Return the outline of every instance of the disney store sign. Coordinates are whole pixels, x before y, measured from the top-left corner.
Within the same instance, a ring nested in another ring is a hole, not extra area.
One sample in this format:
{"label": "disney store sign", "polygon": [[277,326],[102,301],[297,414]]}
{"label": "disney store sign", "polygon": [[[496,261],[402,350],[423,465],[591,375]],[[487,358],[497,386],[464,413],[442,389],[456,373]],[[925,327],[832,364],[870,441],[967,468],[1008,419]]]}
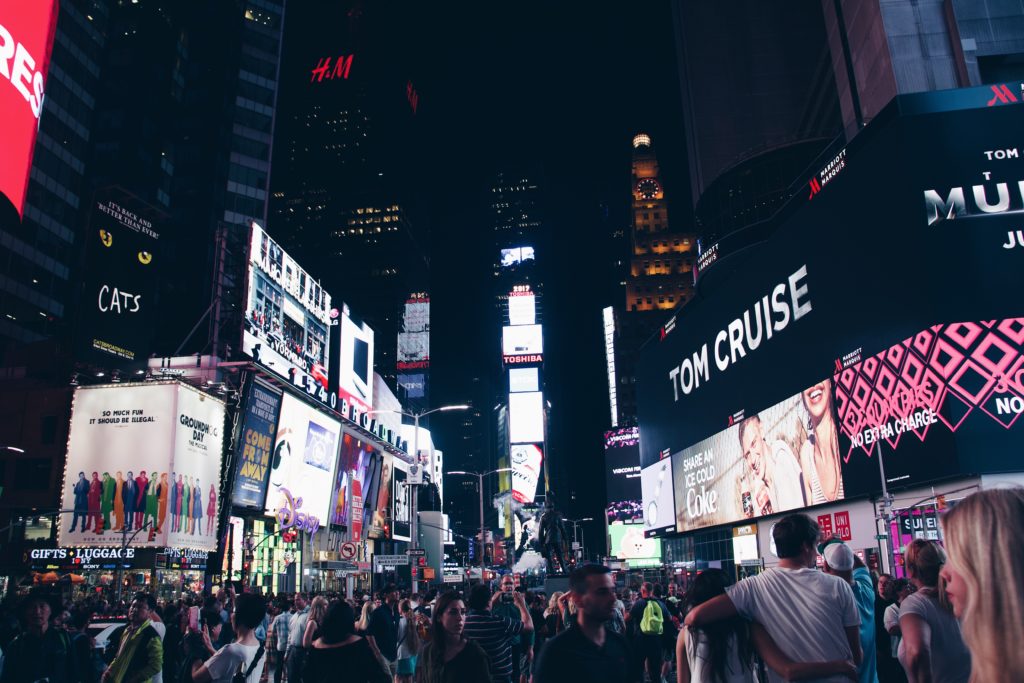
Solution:
{"label": "disney store sign", "polygon": [[301,497],[295,498],[287,488],[281,487],[280,491],[285,503],[279,507],[276,515],[279,525],[279,531],[284,532],[293,528],[299,531],[304,531],[312,538],[321,526],[320,519],[316,516],[299,511],[304,501]]}

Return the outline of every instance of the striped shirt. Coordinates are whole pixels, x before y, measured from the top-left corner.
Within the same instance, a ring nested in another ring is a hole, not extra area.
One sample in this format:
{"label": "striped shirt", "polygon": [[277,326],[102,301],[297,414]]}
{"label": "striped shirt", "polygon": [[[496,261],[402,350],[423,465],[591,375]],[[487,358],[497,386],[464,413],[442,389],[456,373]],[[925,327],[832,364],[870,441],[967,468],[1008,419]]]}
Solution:
{"label": "striped shirt", "polygon": [[523,631],[523,622],[493,615],[487,610],[469,610],[466,619],[464,633],[466,638],[479,644],[487,654],[490,664],[490,670],[493,681],[504,681],[510,678],[512,671],[512,638]]}

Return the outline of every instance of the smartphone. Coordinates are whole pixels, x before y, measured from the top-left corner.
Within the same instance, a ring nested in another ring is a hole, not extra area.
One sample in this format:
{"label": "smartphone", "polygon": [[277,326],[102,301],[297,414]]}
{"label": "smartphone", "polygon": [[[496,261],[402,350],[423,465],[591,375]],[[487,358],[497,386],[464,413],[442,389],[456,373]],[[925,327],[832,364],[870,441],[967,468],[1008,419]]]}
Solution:
{"label": "smartphone", "polygon": [[197,606],[193,606],[189,608],[189,629],[196,632],[200,631],[200,608]]}

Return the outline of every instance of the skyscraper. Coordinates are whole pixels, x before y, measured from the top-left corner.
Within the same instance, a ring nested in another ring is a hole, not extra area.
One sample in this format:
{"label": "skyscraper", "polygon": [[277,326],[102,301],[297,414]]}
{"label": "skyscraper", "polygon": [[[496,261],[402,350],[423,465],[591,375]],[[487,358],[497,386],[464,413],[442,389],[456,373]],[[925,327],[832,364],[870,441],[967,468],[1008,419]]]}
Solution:
{"label": "skyscraper", "polygon": [[629,244],[628,269],[625,273],[624,301],[605,309],[604,318],[609,395],[612,406],[611,426],[626,426],[636,424],[635,361],[641,347],[667,320],[671,311],[687,302],[694,295],[693,275],[697,249],[696,233],[680,219],[670,221],[669,207],[652,137],[642,131],[633,137],[632,148],[631,226]]}
{"label": "skyscraper", "polygon": [[[404,338],[406,344],[429,340],[429,266],[426,252],[424,223],[417,218],[416,188],[412,184],[419,167],[416,154],[419,94],[415,86],[414,61],[403,51],[400,37],[408,21],[363,7],[361,1],[340,4],[310,3],[292,9],[289,18],[289,49],[285,56],[281,132],[278,138],[269,231],[293,252],[335,297],[373,327],[377,338],[375,367],[408,406],[427,405],[429,366],[429,345],[419,347],[417,358],[399,357],[399,333],[418,335]],[[409,301],[416,304],[412,329],[406,330]]]}
{"label": "skyscraper", "polygon": [[68,333],[74,295],[73,281],[80,215],[89,202],[88,166],[97,92],[111,3],[105,0],[70,0],[60,3],[56,33],[35,148],[23,219],[7,214],[0,221],[0,338],[5,344],[34,342]]}

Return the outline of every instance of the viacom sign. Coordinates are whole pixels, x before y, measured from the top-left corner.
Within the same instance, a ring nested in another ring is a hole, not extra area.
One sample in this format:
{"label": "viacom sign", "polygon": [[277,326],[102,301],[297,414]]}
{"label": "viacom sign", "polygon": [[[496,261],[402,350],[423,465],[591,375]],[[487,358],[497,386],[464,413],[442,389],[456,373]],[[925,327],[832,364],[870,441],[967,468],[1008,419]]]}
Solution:
{"label": "viacom sign", "polygon": [[38,124],[42,109],[47,70],[54,38],[58,11],[58,0],[34,0],[30,2],[4,2],[0,8],[0,152],[4,160],[0,167],[0,194],[5,195],[21,216],[23,210]]}

